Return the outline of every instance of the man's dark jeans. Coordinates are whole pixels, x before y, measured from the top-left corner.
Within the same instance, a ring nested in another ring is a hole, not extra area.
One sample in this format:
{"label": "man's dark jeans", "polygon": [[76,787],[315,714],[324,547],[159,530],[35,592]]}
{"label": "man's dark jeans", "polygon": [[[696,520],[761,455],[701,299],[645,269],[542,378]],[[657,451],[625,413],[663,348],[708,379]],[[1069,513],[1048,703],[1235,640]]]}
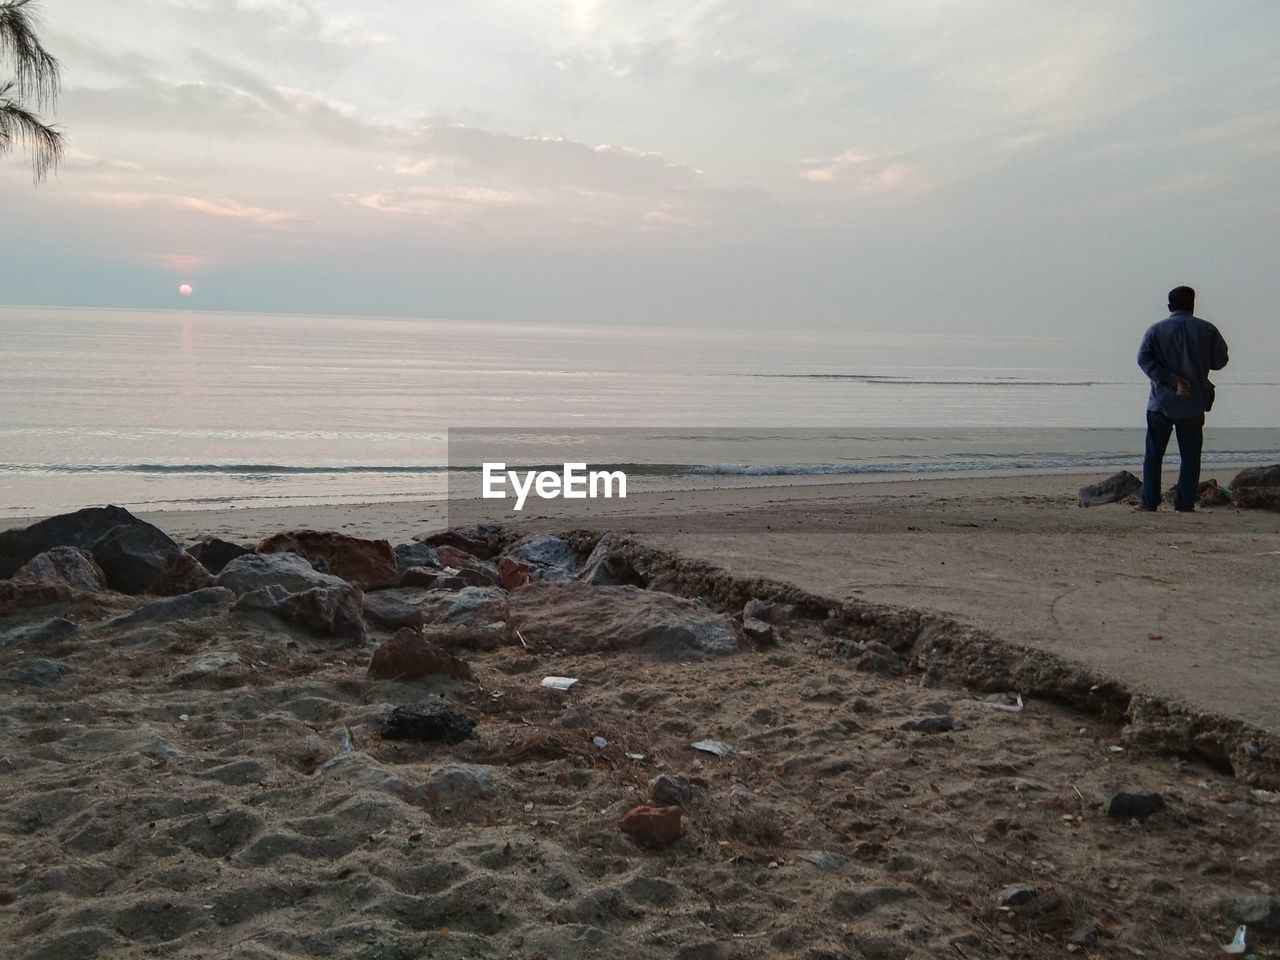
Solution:
{"label": "man's dark jeans", "polygon": [[1174,504],[1176,510],[1189,511],[1194,509],[1197,499],[1203,439],[1204,416],[1174,420],[1157,411],[1148,410],[1147,415],[1147,427],[1143,482],[1140,498],[1142,505],[1149,509],[1156,509],[1161,501],[1161,467],[1171,434],[1176,432],[1181,463]]}

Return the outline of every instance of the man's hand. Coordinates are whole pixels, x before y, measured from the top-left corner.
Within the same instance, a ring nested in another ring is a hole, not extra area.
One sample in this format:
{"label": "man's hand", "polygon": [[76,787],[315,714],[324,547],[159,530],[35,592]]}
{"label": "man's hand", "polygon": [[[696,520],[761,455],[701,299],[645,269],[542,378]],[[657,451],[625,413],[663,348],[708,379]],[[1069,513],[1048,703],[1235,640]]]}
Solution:
{"label": "man's hand", "polygon": [[1173,385],[1178,396],[1190,396],[1192,384],[1190,380],[1181,376],[1174,376]]}

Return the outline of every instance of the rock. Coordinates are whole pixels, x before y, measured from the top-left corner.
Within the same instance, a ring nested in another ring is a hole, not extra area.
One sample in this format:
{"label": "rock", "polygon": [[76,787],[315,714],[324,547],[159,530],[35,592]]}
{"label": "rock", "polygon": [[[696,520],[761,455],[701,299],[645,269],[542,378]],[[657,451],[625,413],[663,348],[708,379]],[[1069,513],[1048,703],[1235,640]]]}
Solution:
{"label": "rock", "polygon": [[997,901],[1000,906],[1015,907],[1029,903],[1037,897],[1040,892],[1038,888],[1032,884],[1018,883],[1009,885],[1000,890],[997,896]]}
{"label": "rock", "polygon": [[148,594],[166,596],[190,592],[212,585],[212,577],[196,560],[159,529],[136,519],[132,524],[120,524],[92,544],[92,555],[103,571],[110,589],[129,594]]}
{"label": "rock", "polygon": [[215,576],[231,561],[239,557],[253,553],[254,548],[215,537],[211,537],[194,544],[187,548],[187,552],[198,560],[205,569]]}
{"label": "rock", "polygon": [[107,589],[105,575],[93,558],[80,549],[70,546],[57,546],[41,553],[29,560],[15,572],[14,578],[52,584],[62,584],[72,589],[87,592],[95,592]]}
{"label": "rock", "polygon": [[20,567],[41,553],[61,546],[74,547],[92,556],[103,572],[108,586],[121,592],[166,594],[187,592],[208,585],[207,575],[194,559],[156,527],[137,518],[120,506],[88,508],[50,518],[24,528],[0,532],[0,578],[12,577]]}
{"label": "rock", "polygon": [[649,781],[649,792],[654,804],[665,807],[670,806],[686,807],[692,802],[694,794],[694,787],[690,780],[683,776],[668,774],[661,774]]}
{"label": "rock", "polygon": [[[1229,493],[1218,485],[1217,481],[1212,479],[1200,482],[1197,489],[1197,506],[1204,507],[1229,505],[1231,503]],[[1176,484],[1167,489],[1163,496],[1163,502],[1172,504],[1176,501],[1177,488]]]}
{"label": "rock", "polygon": [[1223,903],[1222,911],[1236,923],[1248,925],[1252,930],[1258,930],[1271,934],[1280,934],[1280,899],[1262,894],[1238,896]]}
{"label": "rock", "polygon": [[463,530],[453,529],[414,539],[419,542],[437,548],[444,546],[453,547],[482,560],[492,559],[498,552],[497,538],[488,532],[479,529]]}
{"label": "rock", "polygon": [[1078,493],[1079,506],[1088,507],[1118,502],[1141,491],[1142,481],[1129,471],[1121,471],[1097,483],[1081,488]]}
{"label": "rock", "polygon": [[469,586],[495,586],[499,584],[499,572],[495,563],[476,558],[464,552],[445,545],[437,549],[441,562],[445,564],[446,575],[456,576]]}
{"label": "rock", "polygon": [[630,809],[620,821],[620,829],[638,845],[653,848],[660,848],[668,846],[685,834],[681,808],[677,806],[660,806],[638,805]]}
{"label": "rock", "polygon": [[401,578],[406,571],[414,567],[443,568],[438,554],[435,549],[426,544],[414,542],[396,544],[393,548],[397,563],[397,573]]}
{"label": "rock", "polygon": [[112,628],[198,617],[220,612],[228,608],[236,596],[226,588],[214,586],[147,604],[139,609],[108,621],[105,626]]}
{"label": "rock", "polygon": [[597,543],[583,563],[578,579],[585,583],[598,586],[617,585],[646,586],[645,580],[630,564],[625,558],[612,552],[613,542],[613,533],[606,533]]}
{"label": "rock", "polygon": [[582,566],[582,558],[572,546],[563,538],[550,534],[545,534],[523,539],[507,551],[505,556],[526,566],[533,579],[545,581],[564,581],[576,579]]}
{"label": "rock", "polygon": [[1106,812],[1109,817],[1124,820],[1136,819],[1143,821],[1166,807],[1162,795],[1155,793],[1117,792],[1111,796],[1107,804]]}
{"label": "rock", "polygon": [[215,687],[237,686],[245,682],[237,669],[242,663],[240,656],[232,652],[214,651],[200,655],[170,675],[169,682],[174,685],[188,687],[202,686]]}
{"label": "rock", "polygon": [[318,571],[304,558],[295,554],[285,552],[262,555],[256,554],[247,554],[230,561],[218,576],[216,583],[239,594],[244,594],[264,587],[279,586],[292,593],[319,587],[344,587],[348,584],[339,577]]}
{"label": "rock", "polygon": [[11,647],[26,647],[60,640],[79,632],[79,625],[64,618],[53,618],[42,623],[13,629],[0,635],[0,648]]}
{"label": "rock", "polygon": [[365,619],[372,624],[386,629],[395,630],[405,627],[421,627],[424,623],[423,611],[419,607],[400,598],[379,592],[366,594],[363,601],[363,611]]}
{"label": "rock", "polygon": [[899,729],[930,734],[934,734],[948,732],[954,730],[954,723],[951,717],[944,714],[939,714],[910,719],[901,724]]}
{"label": "rock", "polygon": [[745,617],[742,623],[742,631],[746,638],[761,645],[771,645],[775,642],[774,629],[772,625],[760,619],[753,617]]}
{"label": "rock", "polygon": [[0,616],[8,616],[23,610],[69,601],[74,598],[74,592],[66,585],[37,582],[24,579],[20,580],[0,580]]}
{"label": "rock", "polygon": [[785,625],[796,618],[796,607],[792,604],[786,604],[752,598],[745,606],[743,612],[744,620],[749,618],[756,619],[775,626]]}
{"label": "rock", "polygon": [[1237,473],[1229,487],[1233,502],[1237,507],[1276,510],[1280,510],[1280,464],[1248,468]]}
{"label": "rock", "polygon": [[339,586],[317,587],[293,593],[278,585],[263,587],[241,597],[231,609],[238,611],[262,611],[272,614],[317,636],[338,638],[357,643],[364,643],[367,634],[362,615],[364,595],[358,586],[339,580]]}
{"label": "rock", "polygon": [[532,582],[535,578],[529,565],[520,561],[505,556],[500,558],[497,565],[499,584],[503,589],[511,591]]}
{"label": "rock", "polygon": [[305,559],[316,569],[355,584],[366,590],[374,590],[398,585],[400,575],[398,558],[388,541],[363,539],[332,531],[298,530],[273,535],[261,541],[256,548],[258,554],[293,553]]}
{"label": "rock", "polygon": [[428,709],[406,706],[395,708],[382,723],[380,733],[383,739],[395,740],[399,739],[426,742],[441,742],[452,746],[469,738],[476,724],[474,718],[449,710]]}
{"label": "rock", "polygon": [[426,794],[428,799],[437,804],[450,807],[475,801],[493,799],[497,794],[491,774],[485,770],[459,765],[446,765],[433,772],[426,785]]}
{"label": "rock", "polygon": [[655,653],[677,656],[732,653],[740,649],[738,632],[735,623],[700,603],[673,595],[642,590],[631,586],[592,586],[577,581],[530,584],[511,593],[508,624],[532,644],[539,643],[553,649],[571,652],[583,652],[643,647]]}
{"label": "rock", "polygon": [[10,681],[44,687],[52,685],[64,677],[74,672],[70,666],[60,661],[39,658],[28,661],[7,671],[5,677]]}
{"label": "rock", "polygon": [[450,589],[458,589],[467,585],[462,579],[458,577],[456,571],[446,572],[443,568],[431,566],[415,566],[407,569],[401,576],[399,582],[401,587],[414,587]]}
{"label": "rock", "polygon": [[435,675],[450,676],[465,680],[472,680],[473,676],[470,666],[441,647],[429,641],[419,632],[411,628],[405,628],[398,631],[375,650],[368,669],[369,675],[380,679],[413,680]]}
{"label": "rock", "polygon": [[427,623],[477,626],[507,620],[509,599],[506,592],[496,586],[484,587],[470,586],[456,591],[432,590],[421,600],[420,605]]}

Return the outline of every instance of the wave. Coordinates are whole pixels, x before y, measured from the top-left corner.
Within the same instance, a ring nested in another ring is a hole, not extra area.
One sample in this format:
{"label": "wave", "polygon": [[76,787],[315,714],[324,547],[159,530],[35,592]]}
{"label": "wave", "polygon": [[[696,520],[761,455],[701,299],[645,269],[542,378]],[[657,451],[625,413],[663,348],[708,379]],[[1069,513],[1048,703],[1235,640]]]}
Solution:
{"label": "wave", "polygon": [[437,474],[450,472],[450,467],[438,465],[294,465],[244,463],[222,464],[0,464],[0,473],[73,474],[91,474],[114,473],[172,475],[189,474],[242,475],[372,474]]}
{"label": "wave", "polygon": [[873,374],[823,373],[756,373],[742,375],[757,378],[847,381],[881,385],[926,385],[1004,387],[1043,386],[1085,387],[1128,384],[1128,381],[1099,380],[1068,380],[1009,377],[974,378],[922,378],[906,376]]}

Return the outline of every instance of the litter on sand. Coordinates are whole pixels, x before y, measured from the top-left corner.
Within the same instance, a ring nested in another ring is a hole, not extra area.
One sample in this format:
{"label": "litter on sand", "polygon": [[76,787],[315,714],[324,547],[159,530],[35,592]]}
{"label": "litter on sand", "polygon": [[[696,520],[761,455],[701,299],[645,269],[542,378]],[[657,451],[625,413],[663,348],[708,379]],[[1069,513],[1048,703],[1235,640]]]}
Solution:
{"label": "litter on sand", "polygon": [[707,739],[698,741],[691,745],[694,749],[721,757],[726,756],[732,752],[732,748],[726,744],[720,741]]}
{"label": "litter on sand", "polygon": [[1222,949],[1225,953],[1232,954],[1242,954],[1246,952],[1246,937],[1247,929],[1245,925],[1241,925],[1236,930],[1233,938],[1230,943],[1222,945]]}
{"label": "litter on sand", "polygon": [[985,703],[988,706],[995,709],[1010,712],[1021,712],[1024,708],[1024,702],[1020,693],[1016,695],[1016,704],[1001,703],[984,700],[979,702]]}
{"label": "litter on sand", "polygon": [[344,724],[338,728],[339,739],[344,752],[350,753],[354,751],[352,737],[349,728]]}
{"label": "litter on sand", "polygon": [[636,761],[642,761],[646,759],[646,755],[641,753],[631,753],[629,752],[624,755],[629,759]]}
{"label": "litter on sand", "polygon": [[541,686],[561,691],[567,691],[578,682],[578,678],[572,678],[556,676],[547,676],[542,679]]}
{"label": "litter on sand", "polygon": [[598,748],[603,748],[609,745],[606,738],[599,736],[595,736],[592,740],[593,745]]}

